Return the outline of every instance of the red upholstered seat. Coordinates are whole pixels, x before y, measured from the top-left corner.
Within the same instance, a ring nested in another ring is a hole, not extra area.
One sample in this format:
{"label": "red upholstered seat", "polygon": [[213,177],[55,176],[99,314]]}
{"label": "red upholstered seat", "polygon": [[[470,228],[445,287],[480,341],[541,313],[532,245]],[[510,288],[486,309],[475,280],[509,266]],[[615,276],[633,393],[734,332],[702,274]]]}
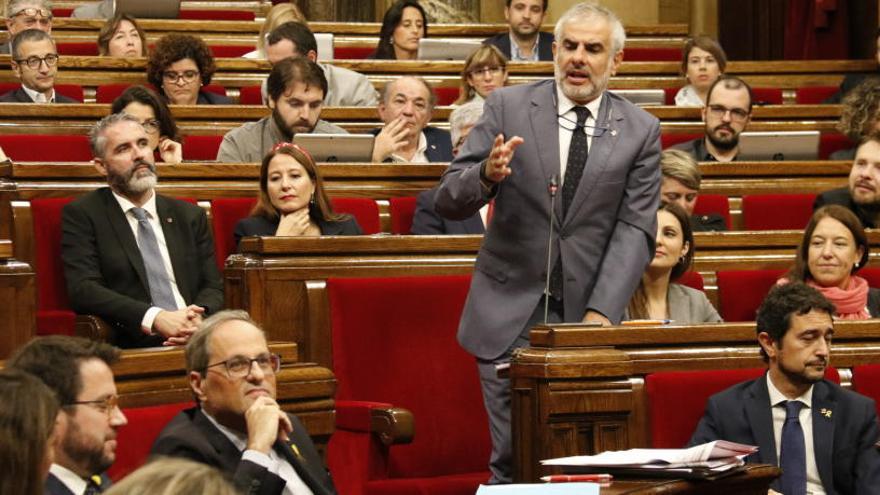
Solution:
{"label": "red upholstered seat", "polygon": [[340,213],[347,213],[353,215],[365,235],[375,234],[381,232],[381,226],[378,206],[374,199],[367,198],[332,198],[331,201],[334,211]]}
{"label": "red upholstered seat", "polygon": [[114,481],[118,481],[145,463],[149,455],[150,450],[156,438],[167,423],[182,410],[193,406],[193,402],[183,402],[163,405],[122,409],[129,423],[118,429],[116,460],[108,470],[108,474]]}
{"label": "red upholstered seat", "polygon": [[227,93],[225,87],[215,84],[211,84],[203,86],[204,91],[210,92],[222,96],[227,96]]}
{"label": "red upholstered seat", "polygon": [[212,161],[216,160],[218,151],[223,138],[223,135],[188,135],[183,138],[183,160],[208,161]]}
{"label": "red upholstered seat", "polygon": [[757,310],[767,293],[784,274],[786,270],[721,270],[716,273],[718,291],[719,311],[724,321],[730,322],[741,321],[754,321]]}
{"label": "red upholstered seat", "polygon": [[819,156],[820,160],[826,160],[830,159],[830,155],[836,151],[852,148],[856,146],[849,138],[842,134],[836,133],[823,133],[820,135]]}
{"label": "red upholstered seat", "polygon": [[873,267],[875,268],[863,268],[857,272],[857,275],[867,280],[870,287],[876,288],[880,288],[880,268]]}
{"label": "red upholstered seat", "polygon": [[838,86],[816,86],[812,87],[796,88],[796,104],[822,104],[826,99],[830,97],[838,90]]}
{"label": "red upholstered seat", "polygon": [[212,9],[181,9],[178,16],[179,19],[192,20],[225,20],[252,21],[256,20],[254,11],[240,10]]}
{"label": "red upholstered seat", "polygon": [[623,60],[628,61],[680,61],[682,56],[682,52],[680,48],[666,47],[630,47],[624,49],[624,53]]}
{"label": "red upholstered seat", "polygon": [[416,197],[396,197],[390,199],[390,208],[391,230],[393,234],[403,235],[407,235],[411,234],[411,230],[414,213],[416,206]]}
{"label": "red upholstered seat", "polygon": [[460,88],[456,87],[435,87],[434,92],[437,100],[435,105],[442,106],[452,105],[459,97],[460,93]]}
{"label": "red upholstered seat", "polygon": [[786,229],[803,230],[812,215],[812,206],[815,199],[815,194],[760,194],[756,195],[743,195],[742,200],[742,211],[745,230],[775,230]]}
{"label": "red upholstered seat", "polygon": [[694,209],[694,215],[700,215],[717,214],[724,217],[727,228],[731,229],[731,218],[730,214],[729,201],[727,196],[719,194],[699,194]]}
{"label": "red upholstered seat", "polygon": [[249,216],[250,212],[256,203],[256,197],[246,198],[219,198],[212,200],[211,213],[211,218],[213,229],[216,260],[220,269],[224,267],[226,258],[237,249],[234,237],[234,229],[238,221]]}
{"label": "red upholstered seat", "polygon": [[334,46],[334,59],[340,60],[353,59],[365,59],[375,51],[375,47],[353,46]]}
{"label": "red upholstered seat", "polygon": [[99,52],[98,47],[96,42],[59,42],[57,45],[58,54],[64,56],[97,56]]}
{"label": "red upholstered seat", "polygon": [[55,7],[57,8],[52,8],[52,12],[54,17],[70,17],[73,11],[73,8],[59,8]]}
{"label": "red upholstered seat", "polygon": [[15,162],[47,162],[51,161],[70,162],[85,162],[93,159],[87,136],[83,135],[69,135],[7,134],[0,136],[0,145],[8,157]]}
{"label": "red upholstered seat", "polygon": [[704,281],[702,276],[699,272],[693,271],[687,271],[678,279],[674,282],[676,283],[699,290],[704,290]]}
{"label": "red upholstered seat", "polygon": [[[84,101],[84,94],[81,86],[74,84],[57,84],[53,87],[57,93],[73,99],[81,103]],[[15,82],[17,83],[0,83],[0,95],[19,89],[22,84]]]}
{"label": "red upholstered seat", "polygon": [[855,391],[874,400],[878,415],[880,415],[880,364],[870,364],[868,365],[861,365],[853,367],[853,378],[852,376],[853,387]]}
{"label": "red upholstered seat", "polygon": [[263,105],[261,91],[261,86],[249,86],[240,88],[239,103],[243,105]]}
{"label": "red upholstered seat", "polygon": [[31,199],[31,212],[33,220],[33,244],[35,248],[34,259],[37,289],[37,335],[64,334],[62,335],[74,335],[75,315],[70,308],[64,274],[64,268],[61,256],[61,213],[64,206],[70,202],[72,198]]}
{"label": "red upholstered seat", "polygon": [[666,149],[677,144],[692,140],[698,138],[702,136],[701,134],[685,133],[661,133],[661,145],[662,149]]}
{"label": "red upholstered seat", "polygon": [[783,99],[782,90],[779,88],[753,88],[753,98],[754,96],[753,104],[758,105],[779,105],[783,104]]}
{"label": "red upholstered seat", "polygon": [[[337,381],[337,429],[328,446],[328,463],[340,493],[359,495],[366,494],[473,494],[479,484],[489,478],[487,467],[490,448],[486,414],[483,405],[475,360],[458,345],[455,334],[469,285],[470,276],[447,276],[362,279],[328,279],[327,284],[331,315],[333,368]],[[369,408],[390,405],[411,410],[415,423],[415,436],[411,444],[386,447],[369,432]],[[381,404],[353,402],[359,400],[377,401]]]}
{"label": "red upholstered seat", "polygon": [[238,58],[249,52],[253,51],[256,47],[245,45],[209,45],[209,48],[212,54],[215,58]]}

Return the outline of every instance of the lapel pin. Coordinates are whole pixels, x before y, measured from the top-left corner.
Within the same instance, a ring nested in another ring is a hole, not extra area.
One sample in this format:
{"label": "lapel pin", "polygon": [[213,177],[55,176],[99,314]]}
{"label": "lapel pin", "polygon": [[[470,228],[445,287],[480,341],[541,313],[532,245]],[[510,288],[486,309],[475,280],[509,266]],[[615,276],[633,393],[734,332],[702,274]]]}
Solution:
{"label": "lapel pin", "polygon": [[298,448],[295,444],[291,443],[290,445],[291,449],[296,456],[297,457],[301,459],[302,459],[302,456]]}
{"label": "lapel pin", "polygon": [[821,414],[827,418],[830,419],[832,416],[832,410],[824,408],[823,407],[820,411],[820,415]]}
{"label": "lapel pin", "polygon": [[169,217],[166,220],[167,223],[173,223],[173,218]]}

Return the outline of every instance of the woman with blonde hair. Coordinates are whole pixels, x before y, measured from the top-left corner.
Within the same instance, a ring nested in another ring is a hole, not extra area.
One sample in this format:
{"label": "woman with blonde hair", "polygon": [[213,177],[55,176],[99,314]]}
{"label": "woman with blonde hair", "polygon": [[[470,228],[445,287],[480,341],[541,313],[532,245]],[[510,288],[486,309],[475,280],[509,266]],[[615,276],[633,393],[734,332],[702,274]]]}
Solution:
{"label": "woman with blonde hair", "polygon": [[114,485],[104,492],[105,495],[179,495],[200,494],[223,495],[236,495],[240,493],[221,471],[209,465],[182,458],[167,458],[159,457],[131,473],[120,482]]}
{"label": "woman with blonde hair", "polygon": [[462,105],[471,101],[485,99],[493,90],[506,85],[508,76],[507,67],[507,59],[496,46],[486,44],[479,48],[467,58],[462,72],[459,97],[453,105]]}
{"label": "woman with blonde hair", "polygon": [[267,14],[259,33],[255,50],[247,53],[242,56],[243,58],[254,59],[266,59],[265,49],[266,40],[270,32],[282,24],[293,21],[307,25],[307,19],[295,3],[290,2],[275,4]]}

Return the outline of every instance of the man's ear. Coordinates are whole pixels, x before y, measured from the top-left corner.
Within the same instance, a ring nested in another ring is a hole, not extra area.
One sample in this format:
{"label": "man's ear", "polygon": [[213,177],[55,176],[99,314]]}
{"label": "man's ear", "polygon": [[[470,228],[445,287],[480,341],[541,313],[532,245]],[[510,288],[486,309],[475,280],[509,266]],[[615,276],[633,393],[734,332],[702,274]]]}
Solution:
{"label": "man's ear", "polygon": [[17,79],[21,80],[21,69],[20,64],[14,61],[14,60],[10,60],[11,68]]}
{"label": "man's ear", "polygon": [[276,102],[271,97],[271,95],[268,95],[267,100],[267,105],[269,109],[274,110],[276,106]]}
{"label": "man's ear", "polygon": [[199,403],[204,403],[206,398],[203,388],[204,377],[199,372],[195,371],[191,371],[189,375],[190,387],[194,394],[198,399]]}
{"label": "man's ear", "polygon": [[306,58],[313,62],[317,62],[317,52],[314,50],[309,50],[307,54],[306,53]]}
{"label": "man's ear", "polygon": [[776,341],[766,332],[759,332],[758,337],[759,343],[764,350],[767,355],[770,359],[774,359],[776,356],[778,351],[778,347]]}
{"label": "man's ear", "polygon": [[624,55],[624,51],[622,49],[614,55],[611,70],[611,74],[612,76],[616,75],[618,69],[623,60]]}
{"label": "man's ear", "polygon": [[103,162],[102,158],[95,157],[92,160],[93,165],[100,174],[105,177],[108,175],[106,168]]}

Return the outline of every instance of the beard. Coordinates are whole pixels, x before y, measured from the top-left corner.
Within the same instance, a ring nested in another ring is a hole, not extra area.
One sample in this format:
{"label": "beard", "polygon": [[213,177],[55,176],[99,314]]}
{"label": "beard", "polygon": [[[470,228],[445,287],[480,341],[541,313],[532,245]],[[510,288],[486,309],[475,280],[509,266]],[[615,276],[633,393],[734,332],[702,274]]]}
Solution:
{"label": "beard", "polygon": [[304,119],[300,119],[291,124],[288,124],[281,115],[277,108],[272,110],[272,117],[276,125],[281,132],[286,141],[292,141],[294,135],[298,133],[312,133],[317,124],[317,121],[313,124]]}
{"label": "beard", "polygon": [[[157,183],[157,174],[155,165],[145,160],[136,160],[131,169],[127,172],[122,174],[118,174],[108,171],[108,179],[112,189],[119,191],[126,196],[139,195],[155,187]],[[147,168],[145,172],[141,173],[139,167],[146,166]]]}
{"label": "beard", "polygon": [[612,56],[602,74],[590,74],[588,83],[581,86],[574,86],[567,83],[565,77],[567,72],[561,68],[558,63],[554,63],[554,75],[557,85],[561,88],[564,95],[573,101],[579,103],[587,102],[591,101],[597,97],[607,88],[611,73],[611,67],[613,63],[613,58]]}
{"label": "beard", "polygon": [[84,433],[83,431],[75,421],[70,421],[66,432],[61,442],[61,448],[69,459],[75,460],[82,466],[86,468],[88,472],[97,474],[102,473],[110,467],[115,460],[115,453],[109,454],[105,454],[103,441],[98,444],[94,438]]}
{"label": "beard", "polygon": [[[714,147],[722,151],[730,151],[734,149],[738,146],[738,142],[739,134],[734,131],[732,127],[723,124],[718,126],[714,129],[706,133],[706,138],[712,143]],[[716,131],[723,127],[726,128],[730,132],[730,136],[726,138],[723,138],[716,135]]]}

